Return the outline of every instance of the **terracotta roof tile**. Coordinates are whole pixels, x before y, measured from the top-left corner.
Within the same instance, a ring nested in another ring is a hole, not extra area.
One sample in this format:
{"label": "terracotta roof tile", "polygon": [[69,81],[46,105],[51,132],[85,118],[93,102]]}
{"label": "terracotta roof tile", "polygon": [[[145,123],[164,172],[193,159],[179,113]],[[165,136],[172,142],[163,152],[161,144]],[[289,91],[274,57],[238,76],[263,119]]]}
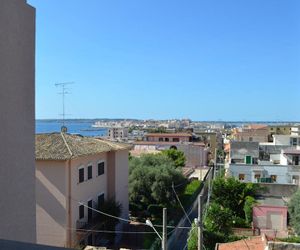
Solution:
{"label": "terracotta roof tile", "polygon": [[47,133],[45,134],[36,134],[35,141],[35,154],[37,160],[65,160],[85,155],[91,155],[99,153],[112,151],[119,150],[129,149],[133,146],[123,143],[119,143],[88,137],[77,135],[73,135],[65,133]]}
{"label": "terracotta roof tile", "polygon": [[227,243],[222,243],[218,245],[218,250],[264,250],[266,245],[266,241],[264,237],[260,236],[256,236],[258,237],[254,237],[247,239],[245,239],[233,242]]}

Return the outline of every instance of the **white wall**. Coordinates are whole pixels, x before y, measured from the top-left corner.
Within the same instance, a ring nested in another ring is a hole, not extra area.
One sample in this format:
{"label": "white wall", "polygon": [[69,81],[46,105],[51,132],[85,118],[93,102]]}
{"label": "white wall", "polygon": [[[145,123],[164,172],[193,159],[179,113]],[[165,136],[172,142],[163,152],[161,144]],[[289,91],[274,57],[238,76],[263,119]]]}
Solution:
{"label": "white wall", "polygon": [[293,175],[298,176],[300,176],[300,169],[291,168],[290,166],[278,165],[258,165],[236,164],[229,164],[229,175],[238,178],[240,173],[241,174],[245,174],[245,182],[256,182],[255,178],[254,177],[256,173],[261,173],[261,178],[265,177],[266,178],[271,176],[272,175],[276,175],[277,179],[276,183],[283,184],[292,184],[292,177]]}

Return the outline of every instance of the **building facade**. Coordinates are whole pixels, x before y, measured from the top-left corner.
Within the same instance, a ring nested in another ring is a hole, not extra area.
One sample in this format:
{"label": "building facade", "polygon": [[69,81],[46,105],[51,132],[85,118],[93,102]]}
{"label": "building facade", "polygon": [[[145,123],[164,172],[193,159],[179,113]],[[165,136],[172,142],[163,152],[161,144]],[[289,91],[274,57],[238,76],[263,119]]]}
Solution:
{"label": "building facade", "polygon": [[109,139],[114,140],[123,140],[127,138],[128,138],[128,128],[117,127],[113,127],[108,129],[108,135]]}
{"label": "building facade", "polygon": [[269,132],[268,126],[264,125],[258,125],[252,124],[254,125],[249,125],[239,128],[234,128],[233,130],[232,137],[233,135],[233,140],[237,141],[250,142],[268,142],[268,138]]}
{"label": "building facade", "polygon": [[37,243],[55,246],[73,247],[80,245],[97,245],[101,240],[101,235],[86,231],[91,230],[100,222],[95,220],[97,213],[90,208],[96,208],[107,199],[113,199],[122,204],[122,213],[121,217],[128,219],[128,152],[130,148],[128,145],[90,138],[62,133],[36,135],[36,188],[37,234]]}
{"label": "building facade", "polygon": [[145,141],[152,142],[176,142],[174,143],[181,142],[191,142],[192,140],[192,135],[187,133],[150,133],[145,135]]}
{"label": "building facade", "polygon": [[0,0],[0,103],[1,125],[0,136],[1,140],[0,149],[0,196],[2,201],[0,204],[0,220],[3,228],[0,232],[0,238],[4,239],[36,243],[35,184],[34,149],[35,117],[34,97],[35,79],[35,9],[27,4],[25,0]]}

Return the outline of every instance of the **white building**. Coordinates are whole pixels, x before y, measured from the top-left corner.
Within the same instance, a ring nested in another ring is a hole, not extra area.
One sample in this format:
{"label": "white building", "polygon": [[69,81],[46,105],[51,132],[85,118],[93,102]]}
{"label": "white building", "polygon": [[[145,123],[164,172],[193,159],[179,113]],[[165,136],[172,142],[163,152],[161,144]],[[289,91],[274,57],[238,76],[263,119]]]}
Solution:
{"label": "white building", "polygon": [[122,140],[128,138],[128,128],[120,127],[111,127],[113,128],[109,128],[108,133],[108,135],[109,139],[114,140]]}

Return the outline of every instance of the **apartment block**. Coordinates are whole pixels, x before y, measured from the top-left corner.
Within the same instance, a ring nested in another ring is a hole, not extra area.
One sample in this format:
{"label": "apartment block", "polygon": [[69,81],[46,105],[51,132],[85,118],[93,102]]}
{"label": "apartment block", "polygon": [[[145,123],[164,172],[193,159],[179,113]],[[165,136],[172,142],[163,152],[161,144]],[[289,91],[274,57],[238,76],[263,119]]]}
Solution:
{"label": "apartment block", "polygon": [[97,209],[99,205],[109,198],[121,203],[122,207],[122,217],[128,219],[128,152],[131,147],[127,144],[123,144],[76,135],[72,135],[65,133],[54,133],[50,134],[36,134],[36,191],[37,231],[37,243],[55,246],[73,247],[80,245],[97,245],[101,240],[101,235],[87,231],[94,228],[98,222],[94,219],[97,214],[90,208]]}

